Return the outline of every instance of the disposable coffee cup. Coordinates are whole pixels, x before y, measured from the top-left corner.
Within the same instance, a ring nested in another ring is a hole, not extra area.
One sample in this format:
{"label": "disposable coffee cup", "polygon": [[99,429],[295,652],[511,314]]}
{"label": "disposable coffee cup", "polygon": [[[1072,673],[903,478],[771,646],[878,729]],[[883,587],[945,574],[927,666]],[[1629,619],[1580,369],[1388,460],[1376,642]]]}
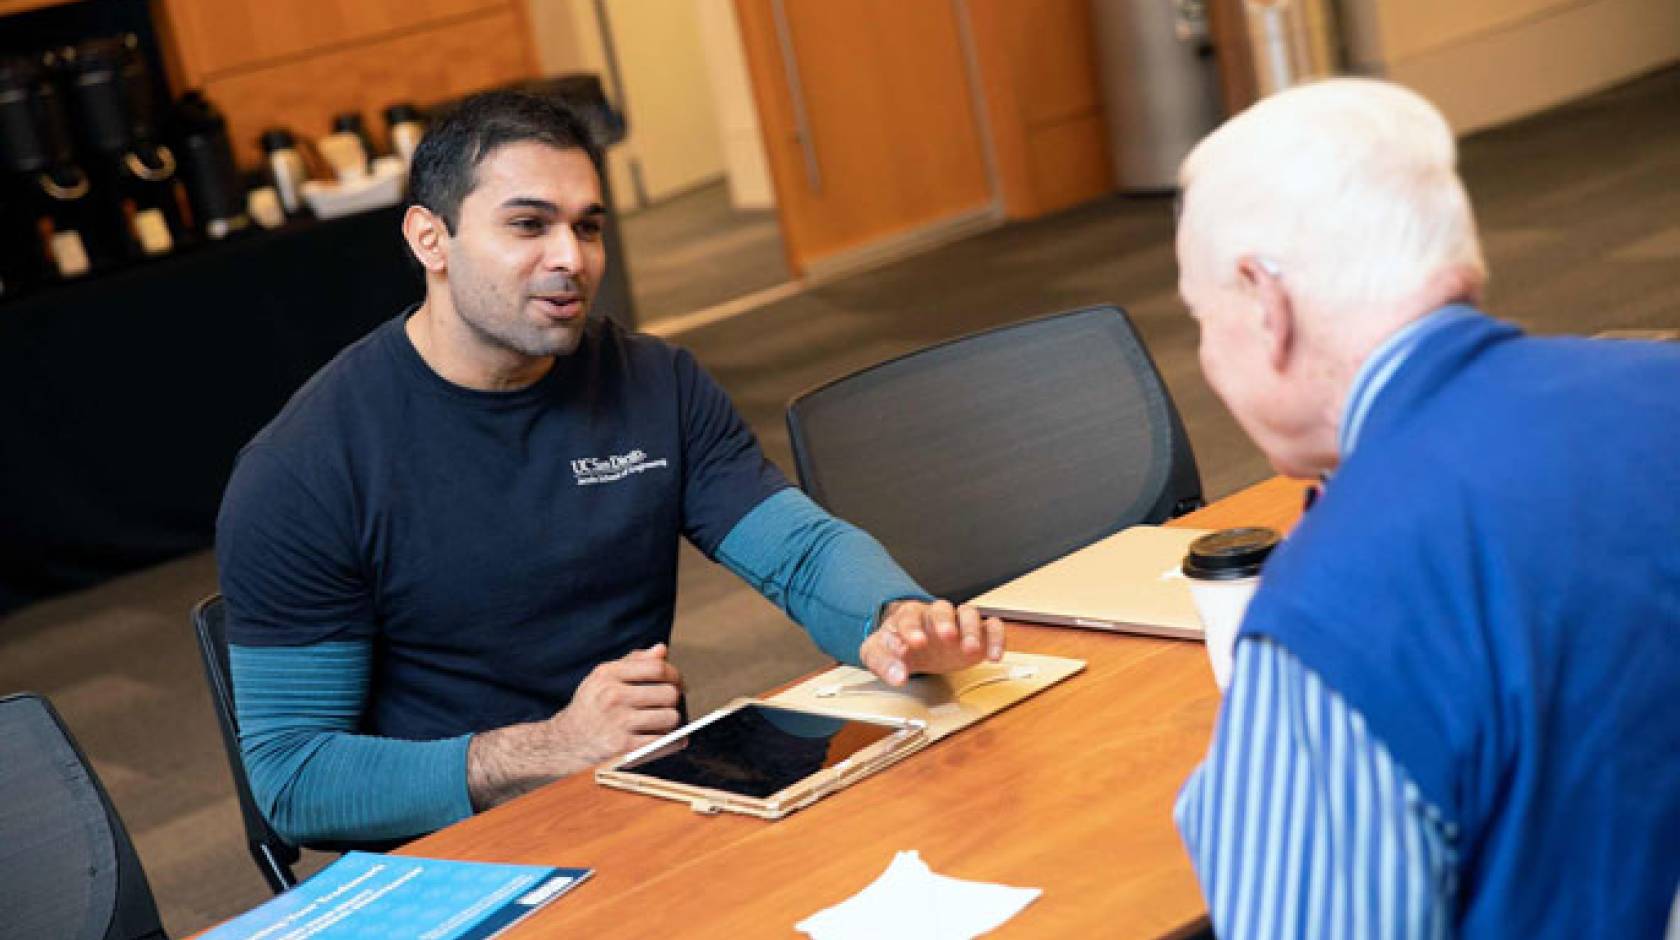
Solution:
{"label": "disposable coffee cup", "polygon": [[1269,528],[1233,528],[1212,533],[1191,542],[1181,568],[1189,583],[1194,603],[1203,626],[1206,649],[1217,686],[1223,691],[1228,686],[1232,669],[1234,642],[1248,604],[1258,586],[1264,562],[1280,540],[1280,534]]}

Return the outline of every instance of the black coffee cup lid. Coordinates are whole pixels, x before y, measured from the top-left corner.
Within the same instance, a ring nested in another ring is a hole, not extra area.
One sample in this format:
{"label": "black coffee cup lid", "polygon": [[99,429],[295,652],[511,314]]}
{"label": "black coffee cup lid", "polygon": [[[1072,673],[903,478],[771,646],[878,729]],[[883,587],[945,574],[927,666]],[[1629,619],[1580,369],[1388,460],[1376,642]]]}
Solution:
{"label": "black coffee cup lid", "polygon": [[1226,529],[1205,535],[1192,542],[1183,563],[1183,572],[1186,576],[1203,580],[1234,580],[1258,575],[1266,559],[1280,541],[1280,534],[1273,529],[1260,527]]}
{"label": "black coffee cup lid", "polygon": [[384,116],[387,124],[395,124],[411,122],[418,122],[422,119],[420,112],[416,106],[410,103],[398,103],[391,105],[384,109]]}
{"label": "black coffee cup lid", "polygon": [[345,112],[334,116],[332,120],[332,130],[337,131],[361,132],[364,126],[361,114],[356,112]]}
{"label": "black coffee cup lid", "polygon": [[263,132],[260,138],[260,145],[265,152],[270,152],[283,149],[294,149],[296,145],[295,137],[289,130],[282,128],[273,128]]}

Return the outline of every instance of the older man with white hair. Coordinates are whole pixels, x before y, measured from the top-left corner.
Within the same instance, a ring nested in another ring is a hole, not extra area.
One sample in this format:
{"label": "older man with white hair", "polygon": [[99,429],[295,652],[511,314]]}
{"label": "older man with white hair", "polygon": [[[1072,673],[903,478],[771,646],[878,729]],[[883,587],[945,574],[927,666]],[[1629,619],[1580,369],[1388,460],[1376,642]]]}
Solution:
{"label": "older man with white hair", "polygon": [[1271,560],[1239,633],[1234,672],[1207,758],[1183,787],[1176,815],[1220,937],[1659,936],[1680,878],[1680,549],[1680,345],[1531,337],[1476,310],[1485,269],[1449,126],[1428,102],[1395,84],[1341,78],[1290,90],[1263,101],[1209,135],[1184,162],[1178,247],[1181,294],[1201,328],[1200,360],[1210,383],[1279,472],[1328,481],[1318,502]]}

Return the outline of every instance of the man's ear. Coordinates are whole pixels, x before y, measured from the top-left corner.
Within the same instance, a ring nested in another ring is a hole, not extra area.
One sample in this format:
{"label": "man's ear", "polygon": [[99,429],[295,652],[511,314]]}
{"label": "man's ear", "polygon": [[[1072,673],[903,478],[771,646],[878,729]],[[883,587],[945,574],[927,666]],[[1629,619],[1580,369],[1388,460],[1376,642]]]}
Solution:
{"label": "man's ear", "polygon": [[428,273],[444,273],[447,269],[447,246],[448,232],[442,219],[425,207],[411,204],[406,211],[402,223],[402,232],[411,252]]}
{"label": "man's ear", "polygon": [[1295,319],[1292,300],[1283,282],[1283,274],[1276,264],[1267,259],[1251,255],[1246,255],[1238,260],[1238,275],[1241,282],[1258,303],[1261,329],[1264,333],[1269,363],[1275,371],[1283,371],[1293,353],[1296,340]]}
{"label": "man's ear", "polygon": [[1455,264],[1438,271],[1433,275],[1424,289],[1425,296],[1419,305],[1426,309],[1432,309],[1452,303],[1466,303],[1476,306],[1481,306],[1486,275],[1480,270],[1468,264]]}

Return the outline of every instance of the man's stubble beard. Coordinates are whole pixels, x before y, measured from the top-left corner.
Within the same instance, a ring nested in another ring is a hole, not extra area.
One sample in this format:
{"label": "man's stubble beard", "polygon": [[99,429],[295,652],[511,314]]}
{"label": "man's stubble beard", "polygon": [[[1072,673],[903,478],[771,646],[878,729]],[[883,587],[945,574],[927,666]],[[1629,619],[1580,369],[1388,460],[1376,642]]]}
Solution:
{"label": "man's stubble beard", "polygon": [[[570,356],[579,346],[589,307],[574,327],[547,331],[527,321],[523,315],[525,299],[503,297],[495,287],[483,288],[469,272],[466,278],[451,278],[449,284],[452,303],[459,317],[472,333],[488,345],[508,350],[533,358]],[[498,318],[495,311],[508,311],[506,316]]]}

